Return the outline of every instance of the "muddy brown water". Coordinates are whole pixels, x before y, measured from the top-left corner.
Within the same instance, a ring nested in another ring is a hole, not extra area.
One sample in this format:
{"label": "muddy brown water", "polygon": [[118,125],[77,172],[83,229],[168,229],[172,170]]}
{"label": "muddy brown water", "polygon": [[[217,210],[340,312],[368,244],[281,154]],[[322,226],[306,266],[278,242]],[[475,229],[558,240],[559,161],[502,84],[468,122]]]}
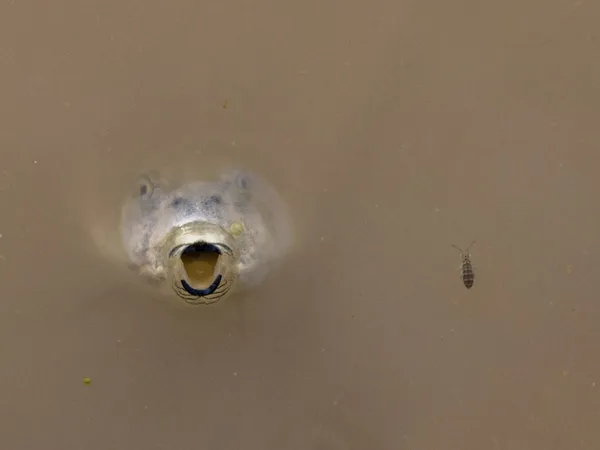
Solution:
{"label": "muddy brown water", "polygon": [[[0,448],[10,450],[54,449],[283,450],[399,449],[424,450],[563,450],[600,448],[600,202],[600,133],[599,3],[588,1],[326,1],[322,2],[78,1],[32,2],[12,0],[0,3]],[[152,168],[177,179],[200,179],[230,165],[254,170],[278,188],[292,209],[296,231],[295,250],[257,291],[212,307],[182,308],[160,299],[115,261],[116,237],[111,228],[121,202],[139,174]],[[466,290],[459,275],[460,255],[451,245],[463,248],[473,241],[474,288]]]}

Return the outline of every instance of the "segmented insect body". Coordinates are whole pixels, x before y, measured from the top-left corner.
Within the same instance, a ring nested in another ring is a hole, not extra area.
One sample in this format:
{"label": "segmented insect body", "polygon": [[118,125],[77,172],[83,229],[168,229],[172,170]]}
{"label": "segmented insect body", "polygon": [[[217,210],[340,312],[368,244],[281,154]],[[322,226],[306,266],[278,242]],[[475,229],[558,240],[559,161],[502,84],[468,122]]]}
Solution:
{"label": "segmented insect body", "polygon": [[471,256],[469,252],[470,248],[475,242],[474,240],[467,248],[465,251],[455,245],[452,246],[460,251],[462,260],[461,265],[461,276],[464,286],[468,289],[472,288],[474,284],[475,276],[471,260]]}

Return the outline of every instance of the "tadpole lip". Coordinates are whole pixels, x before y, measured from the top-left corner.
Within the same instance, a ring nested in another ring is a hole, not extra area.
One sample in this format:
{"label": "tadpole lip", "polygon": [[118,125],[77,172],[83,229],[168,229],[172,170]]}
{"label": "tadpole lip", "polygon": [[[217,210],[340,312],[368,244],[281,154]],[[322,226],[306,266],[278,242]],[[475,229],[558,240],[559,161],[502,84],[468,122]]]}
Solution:
{"label": "tadpole lip", "polygon": [[181,284],[184,289],[188,294],[193,295],[200,297],[203,297],[214,293],[221,283],[223,276],[220,274],[216,276],[216,277],[212,284],[208,287],[203,289],[198,289],[194,288],[184,279],[180,280]]}
{"label": "tadpole lip", "polygon": [[169,257],[174,256],[182,247],[183,249],[180,256],[188,255],[192,253],[201,253],[199,252],[216,253],[222,255],[223,253],[217,245],[201,241],[190,244],[184,244],[174,247],[169,253]]}
{"label": "tadpole lip", "polygon": [[205,252],[222,254],[221,250],[215,245],[210,243],[202,242],[197,242],[192,244],[188,244],[182,252],[182,256],[187,254]]}

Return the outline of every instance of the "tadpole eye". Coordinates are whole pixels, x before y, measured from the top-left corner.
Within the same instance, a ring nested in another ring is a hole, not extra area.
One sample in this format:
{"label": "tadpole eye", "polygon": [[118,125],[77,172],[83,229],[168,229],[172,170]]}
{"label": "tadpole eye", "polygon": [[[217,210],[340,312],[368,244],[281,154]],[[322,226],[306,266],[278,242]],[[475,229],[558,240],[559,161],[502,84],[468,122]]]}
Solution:
{"label": "tadpole eye", "polygon": [[248,189],[250,183],[249,176],[245,174],[241,173],[242,174],[237,175],[235,181],[238,187],[244,190]]}
{"label": "tadpole eye", "polygon": [[212,195],[214,196],[211,196],[209,200],[210,200],[211,203],[218,205],[222,204],[222,200],[221,196],[217,195]]}
{"label": "tadpole eye", "polygon": [[151,180],[147,177],[143,177],[139,180],[138,185],[138,192],[141,197],[148,196],[152,194],[154,190],[154,185]]}

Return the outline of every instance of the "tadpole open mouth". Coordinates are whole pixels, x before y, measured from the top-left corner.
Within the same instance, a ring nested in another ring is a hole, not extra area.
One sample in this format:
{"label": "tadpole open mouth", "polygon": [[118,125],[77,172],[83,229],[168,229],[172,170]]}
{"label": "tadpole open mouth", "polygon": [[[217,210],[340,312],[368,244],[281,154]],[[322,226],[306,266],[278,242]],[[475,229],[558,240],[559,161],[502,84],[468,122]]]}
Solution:
{"label": "tadpole open mouth", "polygon": [[199,242],[189,245],[182,251],[180,256],[187,278],[180,280],[182,288],[189,294],[193,296],[203,297],[214,293],[220,285],[222,278],[221,274],[216,273],[218,264],[222,253],[218,246],[204,242]]}

